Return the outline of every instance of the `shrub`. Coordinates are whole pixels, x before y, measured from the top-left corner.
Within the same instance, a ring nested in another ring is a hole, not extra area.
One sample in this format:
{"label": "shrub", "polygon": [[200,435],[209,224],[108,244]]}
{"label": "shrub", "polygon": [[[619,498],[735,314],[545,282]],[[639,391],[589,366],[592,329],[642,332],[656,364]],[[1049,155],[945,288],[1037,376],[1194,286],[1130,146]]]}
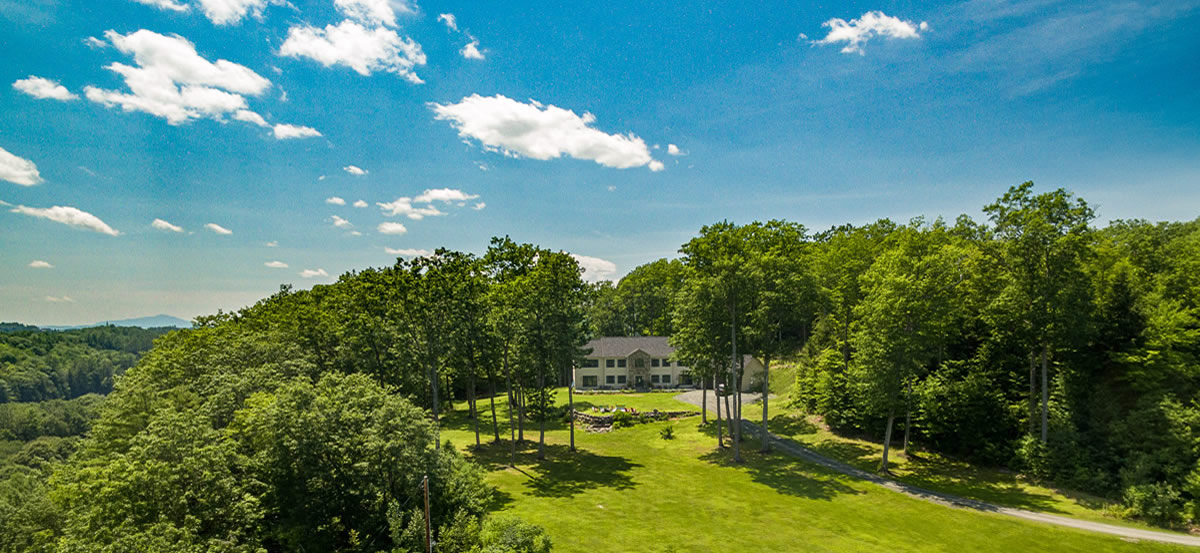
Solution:
{"label": "shrub", "polygon": [[660,437],[665,440],[670,440],[674,439],[674,433],[673,426],[666,426],[660,430]]}
{"label": "shrub", "polygon": [[1161,526],[1177,526],[1184,520],[1184,502],[1179,491],[1169,484],[1160,483],[1131,486],[1126,489],[1123,498],[1127,516],[1140,518]]}
{"label": "shrub", "polygon": [[627,412],[617,411],[613,417],[613,428],[625,428],[634,426],[638,422],[636,418],[633,414]]}

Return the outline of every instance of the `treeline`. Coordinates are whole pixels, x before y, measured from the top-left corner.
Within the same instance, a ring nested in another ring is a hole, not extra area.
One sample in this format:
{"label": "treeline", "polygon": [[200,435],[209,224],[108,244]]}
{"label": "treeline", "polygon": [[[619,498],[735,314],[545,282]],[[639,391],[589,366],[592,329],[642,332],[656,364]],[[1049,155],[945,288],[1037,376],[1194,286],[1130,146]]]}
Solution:
{"label": "treeline", "polygon": [[19,402],[36,402],[57,399],[72,399],[88,394],[106,394],[111,391],[116,377],[135,364],[140,355],[151,348],[154,340],[173,329],[144,329],[133,327],[103,326],[65,331],[41,331],[31,327],[0,332],[0,403]]}
{"label": "treeline", "polygon": [[438,421],[455,397],[468,397],[477,435],[501,441],[494,406],[476,408],[476,398],[507,394],[515,407],[515,432],[542,429],[539,445],[544,445],[544,422],[553,415],[552,392],[580,356],[585,334],[586,291],[577,262],[568,254],[497,238],[483,257],[445,250],[406,263],[345,274],[334,284],[299,292],[288,287],[244,310],[198,318],[194,328],[168,334],[115,384],[89,434],[67,461],[24,472],[0,484],[0,551],[211,551],[218,552],[303,551],[415,551],[425,549],[424,477],[428,477],[431,531],[439,551],[471,553],[548,552],[551,544],[540,528],[512,519],[487,516],[491,493],[478,467],[438,440]]}
{"label": "treeline", "polygon": [[[683,247],[680,262],[660,261],[635,270],[636,282],[600,286],[602,302],[590,307],[596,331],[627,334],[672,332],[672,341],[697,372],[729,384],[740,381],[735,352],[752,353],[766,362],[784,355],[799,366],[790,401],[846,432],[870,435],[885,441],[881,469],[886,471],[891,443],[907,448],[910,441],[949,455],[1012,469],[1064,486],[1123,501],[1128,513],[1166,526],[1200,522],[1200,220],[1180,223],[1117,221],[1097,229],[1087,202],[1063,190],[1039,193],[1028,183],[1013,188],[985,209],[986,222],[963,216],[954,221],[916,219],[904,225],[887,220],[814,232],[788,222],[711,225]],[[652,278],[663,293],[650,299],[640,281]]]}

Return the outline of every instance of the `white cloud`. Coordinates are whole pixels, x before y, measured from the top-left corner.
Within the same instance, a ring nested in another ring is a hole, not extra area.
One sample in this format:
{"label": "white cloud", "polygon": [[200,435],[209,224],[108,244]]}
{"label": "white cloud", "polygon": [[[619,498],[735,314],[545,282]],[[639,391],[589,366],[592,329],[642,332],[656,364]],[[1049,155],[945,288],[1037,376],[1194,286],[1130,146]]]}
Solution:
{"label": "white cloud", "polygon": [[121,234],[97,217],[89,213],[70,206],[53,206],[49,208],[34,208],[21,205],[16,205],[10,211],[12,212],[45,219],[79,228],[113,236],[117,236]]}
{"label": "white cloud", "polygon": [[653,172],[658,172],[664,170],[665,168],[664,164],[660,161],[656,160],[652,160],[648,165],[648,168]]}
{"label": "white cloud", "polygon": [[362,236],[362,233],[359,231],[355,230],[348,233],[351,236]]}
{"label": "white cloud", "polygon": [[135,0],[136,2],[161,9],[180,12],[186,12],[191,8],[187,5],[173,0]]}
{"label": "white cloud", "polygon": [[356,208],[364,208],[368,207],[368,203],[360,199],[360,200],[355,201],[352,205]]}
{"label": "white cloud", "polygon": [[339,228],[349,228],[353,226],[349,221],[336,215],[332,215],[331,219],[333,226]]}
{"label": "white cloud", "polygon": [[673,144],[668,144],[667,153],[673,156],[678,156],[685,155],[678,147],[677,145]]}
{"label": "white cloud", "polygon": [[184,229],[181,227],[159,218],[157,218],[152,221],[151,226],[156,229],[180,233],[184,232]]}
{"label": "white cloud", "polygon": [[377,230],[380,234],[397,235],[407,233],[407,229],[403,224],[394,222],[383,222],[378,225]]}
{"label": "white cloud", "polygon": [[613,262],[599,258],[575,254],[571,254],[584,271],[582,277],[585,280],[589,282],[595,282],[609,279],[616,271],[616,266]]}
{"label": "white cloud", "polygon": [[262,116],[255,112],[248,110],[239,110],[234,113],[233,118],[237,120],[250,123],[262,127],[268,127],[270,126]]}
{"label": "white cloud", "polygon": [[406,216],[411,219],[416,220],[420,220],[427,216],[439,216],[447,214],[431,205],[427,206],[413,206],[413,198],[405,197],[401,197],[392,202],[382,203],[377,203],[381,208],[384,214],[394,216]]}
{"label": "white cloud", "polygon": [[414,202],[423,203],[431,203],[435,201],[440,201],[445,203],[456,202],[460,202],[479,198],[478,194],[469,194],[457,189],[444,188],[440,189],[426,189],[424,192],[413,199]]}
{"label": "white cloud", "polygon": [[45,296],[44,299],[45,301],[53,303],[72,303],[76,300],[66,295],[60,297],[50,296]]}
{"label": "white cloud", "polygon": [[264,244],[266,247],[270,247],[275,248],[273,247],[278,247],[278,242],[276,241],[271,241]]}
{"label": "white cloud", "polygon": [[472,209],[477,210],[482,210],[486,207],[486,203],[484,202],[478,202],[472,206]]}
{"label": "white cloud", "polygon": [[343,170],[351,175],[360,176],[368,174],[368,171],[353,165],[350,165],[343,167]]}
{"label": "white cloud", "polygon": [[451,30],[457,32],[459,29],[457,23],[456,18],[453,14],[449,13],[442,13],[437,18],[438,21],[443,23]]}
{"label": "white cloud", "polygon": [[298,274],[303,278],[327,277],[328,273],[322,268],[316,269],[305,269]]}
{"label": "white cloud", "polygon": [[84,44],[93,49],[104,49],[109,45],[106,41],[96,37],[88,36],[90,37],[84,38]]}
{"label": "white cloud", "polygon": [[273,128],[273,133],[275,138],[280,140],[316,137],[323,136],[320,132],[310,127],[287,124],[276,124]]}
{"label": "white cloud", "polygon": [[224,116],[248,109],[245,95],[259,96],[272,85],[270,81],[244,66],[222,59],[212,63],[198,54],[193,43],[182,37],[163,35],[146,30],[140,30],[126,35],[107,30],[105,36],[120,52],[134,56],[136,67],[120,63],[110,64],[107,68],[123,77],[130,93],[88,86],[83,90],[89,100],[112,107],[117,106],[128,112],[139,111],[166,119],[169,124],[176,125],[200,118],[221,120]]}
{"label": "white cloud", "polygon": [[217,234],[222,235],[228,235],[232,234],[232,231],[217,224],[213,223],[206,223],[205,228]]}
{"label": "white cloud", "polygon": [[68,101],[78,99],[77,95],[72,93],[65,87],[55,81],[48,79],[31,75],[25,79],[18,80],[13,83],[13,87],[17,90],[39,99],[51,99],[63,101]]}
{"label": "white cloud", "polygon": [[430,256],[432,252],[425,249],[401,248],[402,249],[386,248],[385,246],[385,252],[389,254],[407,257],[419,257]]}
{"label": "white cloud", "polygon": [[398,75],[415,84],[424,82],[413,72],[414,67],[426,64],[426,57],[419,44],[407,37],[400,37],[394,30],[383,27],[367,28],[352,20],[346,20],[336,25],[328,25],[323,29],[305,25],[291,27],[286,38],[279,51],[280,56],[312,59],[326,67],[341,65],[348,67],[366,77],[377,71],[387,71]]}
{"label": "white cloud", "polygon": [[330,197],[325,200],[325,204],[337,205],[342,206],[346,204],[345,200],[342,198],[334,196],[335,197]]}
{"label": "white cloud", "polygon": [[5,180],[12,183],[24,186],[32,186],[44,182],[36,166],[32,161],[17,156],[0,147],[0,180]]}
{"label": "white cloud", "polygon": [[273,261],[265,262],[264,265],[269,268],[279,269],[288,268],[288,264],[280,261]]}
{"label": "white cloud", "polygon": [[415,13],[415,7],[412,3],[402,0],[333,0],[338,10],[348,17],[364,23],[391,26],[396,26],[396,13],[402,13],[410,14]]}
{"label": "white cloud", "polygon": [[431,104],[436,119],[450,121],[462,138],[478,140],[486,150],[499,152],[515,157],[523,156],[540,160],[554,159],[565,155],[579,159],[590,160],[608,167],[621,168],[648,166],[654,161],[644,140],[634,135],[609,134],[590,127],[596,120],[595,116],[586,112],[581,116],[572,111],[549,105],[544,106],[538,102],[522,103],[500,95],[485,97],[476,94],[465,98],[456,104]]}
{"label": "white cloud", "polygon": [[832,18],[821,25],[830,29],[826,37],[812,42],[814,44],[826,44],[845,43],[841,53],[852,53],[865,54],[861,46],[875,36],[900,39],[915,39],[920,37],[919,32],[929,29],[926,21],[918,24],[887,15],[880,11],[865,12],[859,19],[852,19],[848,22],[839,18]]}
{"label": "white cloud", "polygon": [[481,60],[486,59],[484,55],[478,48],[479,44],[479,40],[472,40],[461,49],[460,53],[464,58],[469,59]]}
{"label": "white cloud", "polygon": [[50,264],[50,263],[43,260],[35,260],[28,264],[29,268],[48,269],[54,268],[54,265]]}

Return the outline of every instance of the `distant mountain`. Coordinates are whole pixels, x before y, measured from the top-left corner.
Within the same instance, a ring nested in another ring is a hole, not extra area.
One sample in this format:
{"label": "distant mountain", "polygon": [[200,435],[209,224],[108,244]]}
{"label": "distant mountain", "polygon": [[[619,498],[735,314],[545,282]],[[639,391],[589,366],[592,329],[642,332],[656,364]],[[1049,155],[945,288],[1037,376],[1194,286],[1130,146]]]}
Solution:
{"label": "distant mountain", "polygon": [[66,330],[108,325],[116,326],[150,328],[166,327],[185,328],[191,328],[191,322],[180,318],[163,314],[159,315],[119,320],[106,321],[88,325],[60,326],[44,326],[39,328],[50,330]]}

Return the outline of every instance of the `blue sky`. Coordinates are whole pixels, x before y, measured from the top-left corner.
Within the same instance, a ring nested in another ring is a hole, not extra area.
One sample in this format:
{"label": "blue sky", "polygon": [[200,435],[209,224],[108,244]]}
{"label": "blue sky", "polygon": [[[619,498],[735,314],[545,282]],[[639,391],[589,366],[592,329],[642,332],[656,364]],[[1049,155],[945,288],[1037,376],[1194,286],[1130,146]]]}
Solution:
{"label": "blue sky", "polygon": [[74,324],[161,313],[186,317],[244,306],[290,282],[300,287],[329,282],[346,270],[391,264],[397,256],[442,246],[479,252],[495,234],[583,255],[589,278],[617,277],[639,264],[670,255],[705,223],[788,218],[818,230],[840,223],[968,213],[973,216],[1010,185],[1025,181],[1073,190],[1097,207],[1099,218],[1193,219],[1200,208],[1200,1],[975,0],[964,2],[595,2],[567,4],[382,0],[0,0],[0,237],[0,319],[42,324]]}

